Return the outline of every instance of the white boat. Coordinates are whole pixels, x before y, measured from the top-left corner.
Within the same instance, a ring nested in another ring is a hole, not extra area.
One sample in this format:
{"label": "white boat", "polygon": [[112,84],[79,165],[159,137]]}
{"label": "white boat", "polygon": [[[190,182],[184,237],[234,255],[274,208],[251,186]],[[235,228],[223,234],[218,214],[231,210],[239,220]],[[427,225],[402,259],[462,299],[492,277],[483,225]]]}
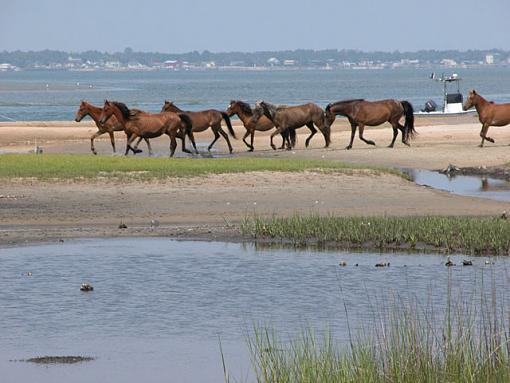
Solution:
{"label": "white boat", "polygon": [[[461,79],[455,72],[449,76],[442,74],[440,78],[436,77],[435,73],[431,73],[430,79],[443,83],[443,104],[442,109],[439,109],[436,103],[432,100],[427,101],[424,108],[422,110],[415,112],[415,115],[420,116],[451,116],[464,115],[476,113],[476,109],[472,109],[465,111],[463,108],[463,96],[460,90],[460,83]],[[453,87],[453,91],[449,90]]]}

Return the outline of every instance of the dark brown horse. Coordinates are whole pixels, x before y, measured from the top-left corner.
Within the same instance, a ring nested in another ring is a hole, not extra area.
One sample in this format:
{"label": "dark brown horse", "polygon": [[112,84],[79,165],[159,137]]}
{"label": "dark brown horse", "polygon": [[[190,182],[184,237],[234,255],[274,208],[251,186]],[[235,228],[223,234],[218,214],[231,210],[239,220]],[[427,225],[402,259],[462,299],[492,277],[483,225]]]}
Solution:
{"label": "dark brown horse", "polygon": [[491,126],[504,126],[510,124],[510,103],[498,104],[488,101],[481,96],[473,89],[469,94],[469,95],[463,107],[465,111],[474,106],[478,114],[482,127],[480,132],[481,142],[480,147],[483,147],[484,140],[494,143],[494,139],[487,136],[488,128]]}
{"label": "dark brown horse", "polygon": [[161,111],[164,112],[185,113],[191,119],[193,127],[193,132],[200,132],[204,131],[210,127],[213,131],[215,137],[207,149],[210,151],[216,141],[219,139],[220,135],[223,136],[227,143],[229,148],[229,152],[232,153],[233,149],[227,134],[221,127],[221,123],[222,119],[225,120],[228,129],[233,138],[236,138],[235,133],[232,127],[230,119],[227,113],[213,109],[201,111],[184,111],[179,108],[171,101],[166,101]]}
{"label": "dark brown horse", "polygon": [[[110,134],[109,135],[114,154],[116,151],[114,133],[116,131],[124,131],[122,124],[113,116],[107,121],[103,124],[100,124],[99,120],[102,112],[102,108],[93,105],[85,101],[81,101],[80,106],[76,114],[75,119],[76,122],[79,122],[87,115],[91,117],[94,121],[98,130],[98,131],[91,136],[91,150],[93,154],[97,155],[94,145],[94,140],[98,137],[106,133]],[[141,150],[135,148],[136,152],[141,152]]]}
{"label": "dark brown horse", "polygon": [[[184,114],[168,113],[160,113],[132,112],[125,104],[118,102],[112,102],[105,100],[103,111],[100,117],[100,123],[104,124],[113,114],[122,125],[129,137],[127,141],[125,155],[129,154],[129,150],[135,151],[131,145],[134,140],[138,137],[143,138],[146,142],[149,148],[149,155],[153,154],[149,141],[150,138],[155,138],[165,134],[169,136],[171,142],[170,147],[170,157],[173,157],[177,144],[176,139],[179,134],[183,136],[188,135],[191,141],[194,141],[192,133],[192,123],[188,116]],[[190,153],[185,147],[184,138],[182,148],[183,152]]]}
{"label": "dark brown horse", "polygon": [[[249,149],[248,151],[251,152],[255,149],[253,145],[255,131],[267,131],[276,127],[270,119],[263,115],[255,122],[253,118],[253,111],[249,104],[239,100],[232,100],[227,108],[226,112],[230,117],[235,114],[239,117],[246,129],[246,133],[243,137],[243,141]],[[296,134],[294,129],[289,129],[288,134],[286,132],[282,132],[282,145],[280,149],[284,148],[286,141],[289,146],[294,146],[296,139]],[[250,144],[245,139],[250,135]],[[290,136],[291,142],[288,142]]]}
{"label": "dark brown horse", "polygon": [[[254,121],[258,121],[263,114],[273,122],[277,129],[270,135],[271,147],[276,150],[273,140],[274,136],[288,131],[297,129],[306,126],[310,129],[311,133],[307,138],[304,146],[308,147],[310,140],[317,132],[316,126],[320,130],[324,137],[325,141],[325,147],[330,146],[330,127],[325,125],[324,112],[319,106],[313,103],[309,103],[297,106],[277,106],[264,101],[258,101],[254,113]],[[287,149],[291,149],[291,146],[287,146]]]}
{"label": "dark brown horse", "polygon": [[[413,139],[416,133],[414,126],[414,113],[412,105],[407,101],[400,101],[391,99],[371,102],[359,99],[335,102],[328,105],[325,110],[326,118],[326,125],[330,127],[338,114],[347,117],[351,125],[351,137],[350,142],[346,149],[351,149],[356,131],[359,126],[359,138],[366,143],[370,145],[375,145],[374,141],[368,140],[363,137],[364,126],[377,126],[387,122],[391,123],[393,130],[393,139],[388,147],[393,147],[399,130],[402,132],[402,142],[409,147],[409,139]],[[405,115],[405,124],[403,127],[399,121]]]}

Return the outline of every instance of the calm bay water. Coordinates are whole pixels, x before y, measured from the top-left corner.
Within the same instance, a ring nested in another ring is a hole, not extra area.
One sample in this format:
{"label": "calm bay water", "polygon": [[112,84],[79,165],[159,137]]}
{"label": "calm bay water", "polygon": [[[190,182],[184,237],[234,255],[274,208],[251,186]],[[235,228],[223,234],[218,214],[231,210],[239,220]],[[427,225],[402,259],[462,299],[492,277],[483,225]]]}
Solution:
{"label": "calm bay water", "polygon": [[[484,259],[474,259],[474,266],[446,268],[444,255],[398,255],[370,253],[326,252],[309,250],[259,249],[253,245],[213,242],[183,242],[157,238],[78,240],[64,243],[0,249],[0,368],[2,381],[73,382],[107,381],[112,382],[223,382],[219,344],[220,338],[229,368],[238,379],[249,375],[250,364],[244,337],[254,323],[270,324],[287,336],[297,335],[306,326],[320,331],[330,329],[341,346],[348,343],[347,323],[355,331],[371,322],[376,311],[391,304],[392,298],[421,302],[440,313],[445,309],[448,278],[453,286],[454,297],[475,301],[493,280],[499,291],[507,291],[509,258],[493,258],[495,265],[484,265]],[[95,361],[78,365],[46,367],[8,361],[44,355],[82,355],[98,357]],[[79,292],[81,282],[90,282],[96,288],[90,293]],[[374,264],[381,261],[392,262],[389,268],[375,268]],[[348,267],[338,267],[339,261],[347,261]],[[459,264],[463,256],[452,257]]]}
{"label": "calm bay water", "polygon": [[[30,72],[0,72],[0,121],[17,120],[72,120],[81,99],[85,99],[95,104],[102,104],[105,98],[122,101],[130,106],[150,111],[159,111],[165,99],[172,100],[187,110],[199,110],[209,108],[225,109],[231,99],[240,99],[253,103],[257,100],[264,99],[276,103],[297,104],[312,101],[324,106],[329,102],[349,98],[381,99],[386,98],[406,99],[411,101],[417,110],[429,99],[433,99],[441,105],[442,85],[429,79],[431,70],[403,69],[389,70],[354,70],[320,71],[314,70],[243,72],[217,71],[195,72],[81,72],[48,71]],[[510,98],[510,68],[482,68],[453,70],[463,78],[462,91],[465,95],[469,89],[475,88],[483,95],[496,102],[508,102]],[[452,70],[436,69],[436,73],[451,74]]]}

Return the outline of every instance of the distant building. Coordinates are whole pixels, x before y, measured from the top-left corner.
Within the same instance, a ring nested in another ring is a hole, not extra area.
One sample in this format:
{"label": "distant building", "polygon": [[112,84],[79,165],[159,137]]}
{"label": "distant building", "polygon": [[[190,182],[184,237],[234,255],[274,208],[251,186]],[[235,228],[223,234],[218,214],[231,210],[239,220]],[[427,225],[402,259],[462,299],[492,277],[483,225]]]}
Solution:
{"label": "distant building", "polygon": [[167,61],[163,62],[162,67],[166,69],[176,70],[177,69],[181,66],[181,63],[177,60],[165,60]]}
{"label": "distant building", "polygon": [[489,65],[495,64],[494,63],[494,56],[489,54],[485,56],[485,63]]}
{"label": "distant building", "polygon": [[451,67],[455,67],[457,66],[457,62],[455,60],[451,59],[442,59],[440,62],[440,63],[442,66]]}
{"label": "distant building", "polygon": [[295,61],[297,60],[293,60],[287,59],[288,60],[284,60],[283,63],[284,66],[295,66],[297,62]]}

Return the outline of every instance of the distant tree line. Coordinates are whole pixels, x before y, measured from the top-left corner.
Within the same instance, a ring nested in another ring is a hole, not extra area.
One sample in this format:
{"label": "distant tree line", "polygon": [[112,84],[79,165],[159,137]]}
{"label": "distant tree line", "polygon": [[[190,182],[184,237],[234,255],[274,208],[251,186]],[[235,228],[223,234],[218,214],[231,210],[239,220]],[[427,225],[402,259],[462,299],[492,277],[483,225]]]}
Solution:
{"label": "distant tree line", "polygon": [[48,50],[22,52],[24,51],[0,51],[0,63],[8,63],[25,69],[34,65],[48,65],[54,63],[66,63],[69,57],[97,63],[115,61],[124,64],[135,62],[146,65],[151,65],[169,60],[186,61],[192,63],[209,62],[213,61],[218,65],[222,66],[237,63],[248,66],[258,65],[256,66],[266,65],[269,59],[274,57],[280,60],[294,60],[304,66],[330,62],[359,62],[363,61],[386,62],[397,62],[401,60],[410,60],[417,59],[423,62],[437,62],[445,58],[452,59],[458,62],[475,62],[484,61],[487,54],[493,55],[496,62],[509,59],[510,52],[498,49],[457,51],[458,50],[423,50],[412,52],[402,52],[398,51],[388,52],[375,51],[370,53],[357,50],[338,49],[316,50],[304,49],[281,51],[241,52],[232,52],[214,53],[206,50],[201,52],[195,51],[179,54],[152,52],[137,52],[127,47],[123,52],[110,53],[97,51],[71,52]]}

